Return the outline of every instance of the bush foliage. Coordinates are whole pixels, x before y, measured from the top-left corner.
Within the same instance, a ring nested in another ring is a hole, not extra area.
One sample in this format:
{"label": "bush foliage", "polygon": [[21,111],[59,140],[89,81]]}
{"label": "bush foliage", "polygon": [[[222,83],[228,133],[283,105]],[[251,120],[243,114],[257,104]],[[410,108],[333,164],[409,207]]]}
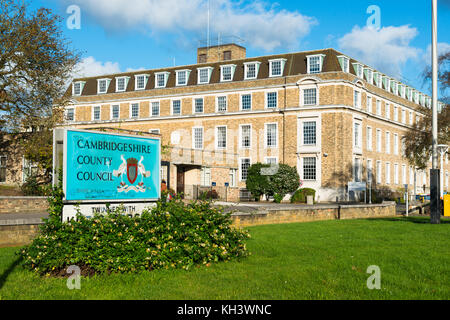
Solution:
{"label": "bush foliage", "polygon": [[306,203],[307,201],[307,196],[309,195],[313,196],[314,199],[316,191],[314,189],[308,188],[304,188],[302,189],[297,190],[291,198],[291,203]]}
{"label": "bush foliage", "polygon": [[230,216],[211,206],[209,202],[194,202],[186,205],[179,199],[168,201],[164,195],[155,208],[146,210],[138,217],[129,217],[118,210],[102,216],[98,215],[89,219],[79,214],[77,220],[64,223],[57,217],[61,207],[58,201],[58,190],[54,191],[52,214],[42,227],[40,235],[31,244],[20,251],[25,266],[41,274],[56,274],[70,265],[87,267],[97,273],[114,272],[134,272],[142,270],[153,270],[163,268],[176,268],[189,269],[195,265],[228,260],[248,255],[244,241],[249,238],[248,232],[232,227]]}

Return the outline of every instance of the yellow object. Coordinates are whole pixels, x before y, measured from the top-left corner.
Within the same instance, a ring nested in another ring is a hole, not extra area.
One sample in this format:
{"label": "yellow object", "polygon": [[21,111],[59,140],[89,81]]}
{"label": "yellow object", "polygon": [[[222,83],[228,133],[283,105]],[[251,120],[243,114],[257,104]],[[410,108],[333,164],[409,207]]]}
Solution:
{"label": "yellow object", "polygon": [[444,216],[449,217],[450,217],[450,195],[446,194],[448,195],[444,195],[443,200],[444,198]]}

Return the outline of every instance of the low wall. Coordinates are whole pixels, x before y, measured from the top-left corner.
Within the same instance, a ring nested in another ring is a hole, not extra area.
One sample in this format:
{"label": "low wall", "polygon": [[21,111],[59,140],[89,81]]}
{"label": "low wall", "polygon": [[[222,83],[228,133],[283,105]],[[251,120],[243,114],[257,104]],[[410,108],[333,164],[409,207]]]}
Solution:
{"label": "low wall", "polygon": [[48,203],[46,197],[5,197],[1,196],[0,199],[0,214],[15,213],[37,213],[46,212],[48,208]]}
{"label": "low wall", "polygon": [[238,213],[232,214],[233,225],[237,227],[243,227],[270,224],[277,224],[315,221],[326,220],[337,220],[365,218],[388,217],[396,216],[396,206],[395,202],[388,202],[388,203],[368,205],[316,205],[300,207],[296,207],[291,209],[268,209],[264,211],[259,211],[255,213]]}
{"label": "low wall", "polygon": [[37,221],[27,220],[26,222],[16,221],[11,221],[11,224],[6,223],[3,220],[0,226],[0,247],[17,246],[26,245],[32,242],[33,239],[38,235],[40,230],[39,227],[43,222],[39,220]]}

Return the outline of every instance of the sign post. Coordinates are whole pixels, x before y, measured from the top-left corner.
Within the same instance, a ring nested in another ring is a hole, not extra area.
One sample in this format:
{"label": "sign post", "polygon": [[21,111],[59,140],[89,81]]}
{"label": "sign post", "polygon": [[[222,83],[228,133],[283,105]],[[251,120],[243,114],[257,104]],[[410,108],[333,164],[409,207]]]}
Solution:
{"label": "sign post", "polygon": [[[64,129],[54,136],[63,137],[63,187],[64,195],[63,222],[75,217],[78,211],[83,215],[90,217],[97,213],[103,213],[122,204],[127,214],[137,214],[142,210],[158,200],[161,196],[160,168],[161,164],[161,141],[159,137],[146,137],[131,135],[90,131],[73,129]],[[55,145],[59,141],[54,141]]]}
{"label": "sign post", "polygon": [[404,187],[405,187],[406,205],[406,215],[408,218],[409,214],[409,197],[408,188],[408,184],[405,184]]}

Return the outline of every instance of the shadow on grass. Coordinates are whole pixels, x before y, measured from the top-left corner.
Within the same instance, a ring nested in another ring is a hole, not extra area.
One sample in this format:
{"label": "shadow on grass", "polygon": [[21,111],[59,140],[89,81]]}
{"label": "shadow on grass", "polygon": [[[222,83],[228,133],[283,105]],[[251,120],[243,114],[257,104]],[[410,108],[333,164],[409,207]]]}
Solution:
{"label": "shadow on grass", "polygon": [[1,290],[5,283],[8,277],[20,263],[22,259],[22,257],[17,257],[9,266],[0,276],[0,290]]}
{"label": "shadow on grass", "polygon": [[[421,224],[430,224],[430,217],[418,217],[416,216],[412,217],[408,217],[402,216],[404,217],[386,218],[372,218],[367,220],[381,221],[400,222],[407,222]],[[450,224],[450,220],[445,218],[441,218],[441,224]]]}

